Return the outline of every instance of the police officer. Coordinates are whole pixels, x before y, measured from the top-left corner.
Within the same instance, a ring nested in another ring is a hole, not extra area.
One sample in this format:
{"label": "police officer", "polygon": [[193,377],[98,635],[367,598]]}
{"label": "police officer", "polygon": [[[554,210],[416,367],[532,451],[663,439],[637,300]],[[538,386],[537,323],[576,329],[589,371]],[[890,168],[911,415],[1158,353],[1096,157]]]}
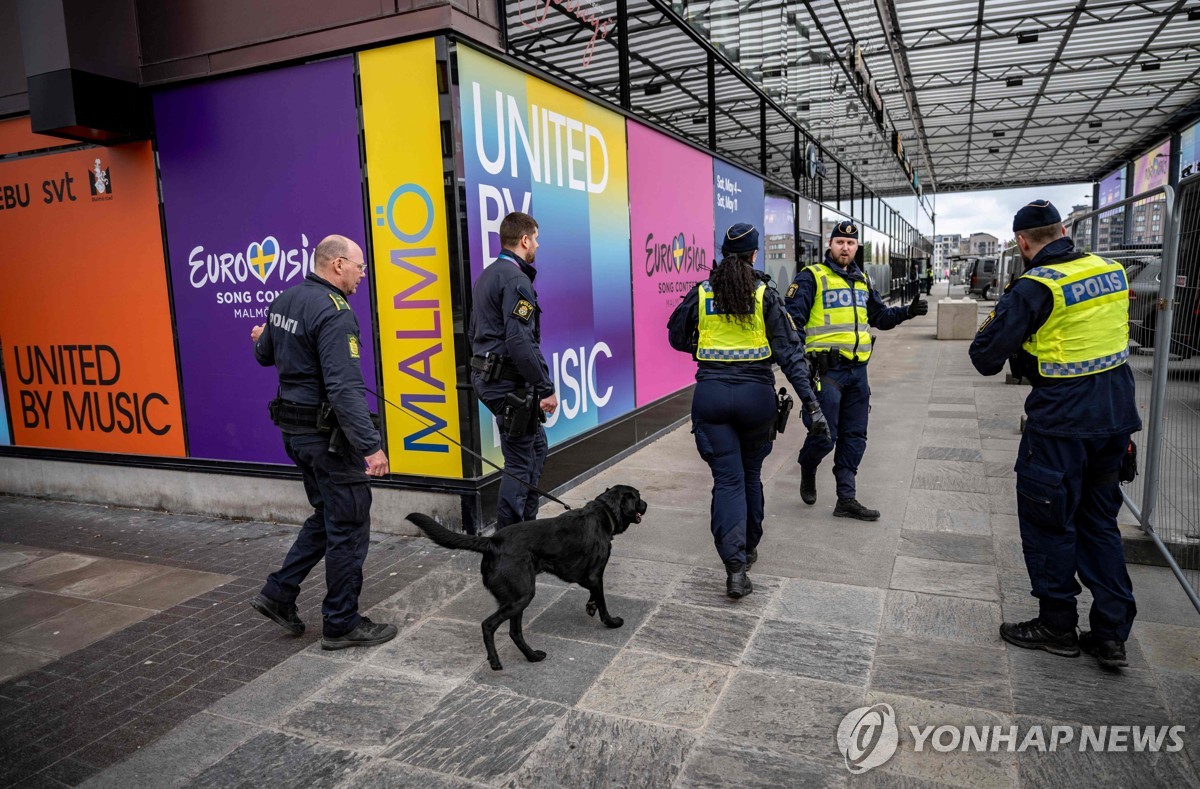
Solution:
{"label": "police officer", "polygon": [[801,499],[810,506],[816,502],[816,469],[823,458],[834,450],[833,472],[836,482],[837,503],[832,515],[874,522],[881,514],[864,506],[856,500],[856,474],[866,447],[870,392],[866,366],[873,350],[870,329],[889,330],[912,317],[928,314],[928,304],[917,295],[909,306],[886,307],[864,273],[857,266],[854,259],[859,248],[860,227],[851,221],[843,221],[834,226],[823,262],[799,271],[787,291],[786,308],[799,327],[813,372],[818,376],[817,395],[831,431],[826,435],[810,432],[797,458],[801,468]]}
{"label": "police officer", "polygon": [[303,282],[279,295],[270,306],[267,323],[252,328],[255,357],[261,365],[277,367],[280,393],[271,406],[272,418],[282,431],[285,451],[302,472],[305,490],[315,512],[305,521],[281,568],[272,574],[250,605],[297,636],[305,629],[294,604],[304,578],[323,557],[325,561],[327,593],[322,604],[324,650],[382,644],[398,634],[395,625],[374,623],[358,613],[363,565],[369,546],[371,493],[367,475],[378,477],[388,474],[388,461],[366,403],[360,363],[361,341],[358,322],[345,297],[354,294],[367,269],[361,248],[346,237],[334,235],[321,240],[314,252],[314,270]]}
{"label": "police officer", "polygon": [[501,448],[506,469],[515,479],[505,476],[500,481],[496,529],[537,517],[539,496],[531,487],[539,482],[547,452],[547,440],[541,421],[558,406],[547,364],[540,349],[540,308],[533,285],[537,272],[533,265],[538,244],[538,223],[526,213],[512,212],[502,220],[499,233],[503,249],[497,259],[483,271],[473,288],[470,331],[472,384],[481,401],[499,420]]}
{"label": "police officer", "polygon": [[[983,375],[995,375],[1011,357],[1014,376],[1029,378],[1033,386],[1025,404],[1027,420],[1015,465],[1018,515],[1026,564],[1040,613],[1033,621],[1001,624],[1001,638],[1015,645],[1074,658],[1081,648],[1109,669],[1127,665],[1125,648],[1136,610],[1117,522],[1121,501],[1117,474],[1133,434],[1142,427],[1134,397],[1134,377],[1128,365],[1128,283],[1121,265],[1077,250],[1062,225],[1059,212],[1049,201],[1035,201],[1018,210],[1012,226],[1026,267],[981,326],[969,350],[974,367]],[[1089,631],[1077,637],[1076,574],[1093,593]]]}
{"label": "police officer", "polygon": [[721,246],[722,260],[713,270],[710,278],[693,287],[673,312],[668,321],[669,342],[674,349],[692,354],[698,363],[692,406],[693,431],[699,452],[711,468],[714,479],[711,510],[711,528],[717,551],[727,571],[727,595],[736,599],[753,592],[753,586],[746,573],[756,560],[764,509],[761,466],[771,451],[777,410],[772,363],[778,362],[813,420],[810,435],[829,431],[812,392],[799,338],[776,290],[767,286],[768,277],[753,269],[760,233],[750,224],[738,223],[729,228]]}

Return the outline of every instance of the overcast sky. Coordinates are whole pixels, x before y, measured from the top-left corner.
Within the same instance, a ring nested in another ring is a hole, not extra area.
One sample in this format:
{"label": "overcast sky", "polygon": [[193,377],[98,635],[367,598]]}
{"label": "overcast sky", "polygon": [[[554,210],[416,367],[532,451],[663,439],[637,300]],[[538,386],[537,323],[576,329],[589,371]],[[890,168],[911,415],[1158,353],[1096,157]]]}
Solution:
{"label": "overcast sky", "polygon": [[[1002,242],[1010,239],[1012,218],[1018,209],[1034,200],[1049,199],[1065,218],[1073,206],[1091,202],[1092,183],[1081,183],[1072,185],[940,194],[936,197],[936,231],[938,235],[959,234],[966,236],[975,232],[990,233]],[[911,223],[914,218],[915,198],[895,198],[887,200]],[[926,234],[930,234],[929,219],[921,211],[919,229]]]}

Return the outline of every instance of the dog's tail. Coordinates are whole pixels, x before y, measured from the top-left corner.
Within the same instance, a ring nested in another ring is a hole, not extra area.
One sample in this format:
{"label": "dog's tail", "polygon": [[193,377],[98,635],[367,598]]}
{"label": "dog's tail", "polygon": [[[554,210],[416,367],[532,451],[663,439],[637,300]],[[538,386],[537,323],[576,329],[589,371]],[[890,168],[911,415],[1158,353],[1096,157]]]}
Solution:
{"label": "dog's tail", "polygon": [[482,553],[488,553],[492,544],[489,538],[459,533],[445,528],[429,517],[420,513],[412,513],[407,516],[408,520],[416,525],[434,542],[444,547],[454,549],[464,549]]}

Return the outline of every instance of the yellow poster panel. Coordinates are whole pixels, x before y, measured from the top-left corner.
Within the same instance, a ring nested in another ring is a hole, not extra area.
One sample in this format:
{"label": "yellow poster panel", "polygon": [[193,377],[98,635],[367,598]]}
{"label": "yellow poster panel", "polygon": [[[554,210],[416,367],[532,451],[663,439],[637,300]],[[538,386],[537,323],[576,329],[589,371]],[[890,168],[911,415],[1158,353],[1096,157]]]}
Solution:
{"label": "yellow poster panel", "polygon": [[424,40],[359,53],[367,167],[384,397],[401,408],[385,405],[388,451],[392,472],[458,478],[462,476],[461,450],[444,436],[460,441],[443,174],[434,41]]}

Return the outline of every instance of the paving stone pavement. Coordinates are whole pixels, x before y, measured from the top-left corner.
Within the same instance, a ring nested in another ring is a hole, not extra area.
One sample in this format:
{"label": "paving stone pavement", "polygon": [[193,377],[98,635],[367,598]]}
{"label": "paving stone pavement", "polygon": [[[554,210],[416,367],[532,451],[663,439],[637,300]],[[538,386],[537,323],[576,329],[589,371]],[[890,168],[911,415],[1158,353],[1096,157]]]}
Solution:
{"label": "paving stone pavement", "polygon": [[[966,356],[966,342],[937,342],[933,314],[881,335],[870,370],[874,395],[868,451],[858,478],[860,499],[884,512],[879,523],[863,524],[832,518],[832,476],[822,468],[817,506],[800,502],[795,457],[804,431],[794,426],[782,435],[764,469],[768,515],[751,597],[730,601],[707,527],[709,477],[685,425],[567,492],[569,502],[582,502],[617,481],[636,484],[651,506],[645,521],[616,538],[606,581],[610,607],[626,624],[612,631],[585,614],[586,592],[544,575],[524,622],[526,639],[549,655],[541,663],[527,663],[501,629],[497,641],[504,671],[487,667],[478,624],[493,606],[478,580],[478,555],[442,550],[419,538],[388,537],[372,543],[363,600],[372,617],[400,625],[400,637],[380,648],[323,652],[314,631],[292,638],[245,605],[291,541],[292,528],[0,497],[0,542],[24,548],[0,549],[0,608],[30,588],[4,575],[55,556],[84,557],[220,575],[224,582],[0,684],[0,786],[642,787],[939,786],[1200,786],[1200,618],[1161,568],[1134,567],[1135,590],[1148,593],[1129,645],[1131,666],[1117,675],[1101,671],[1091,658],[1066,659],[1007,646],[997,636],[998,623],[1035,613],[1021,557],[1010,472],[1024,390],[976,375]],[[1071,747],[981,752],[933,748],[927,725],[997,731],[1068,728],[1079,743],[1084,727],[1186,725],[1179,750],[1094,753]],[[894,709],[900,742],[893,758],[869,772],[851,775],[834,735],[847,712],[882,703]],[[319,623],[319,570],[300,601],[309,626]],[[5,567],[13,553],[31,558]]]}

